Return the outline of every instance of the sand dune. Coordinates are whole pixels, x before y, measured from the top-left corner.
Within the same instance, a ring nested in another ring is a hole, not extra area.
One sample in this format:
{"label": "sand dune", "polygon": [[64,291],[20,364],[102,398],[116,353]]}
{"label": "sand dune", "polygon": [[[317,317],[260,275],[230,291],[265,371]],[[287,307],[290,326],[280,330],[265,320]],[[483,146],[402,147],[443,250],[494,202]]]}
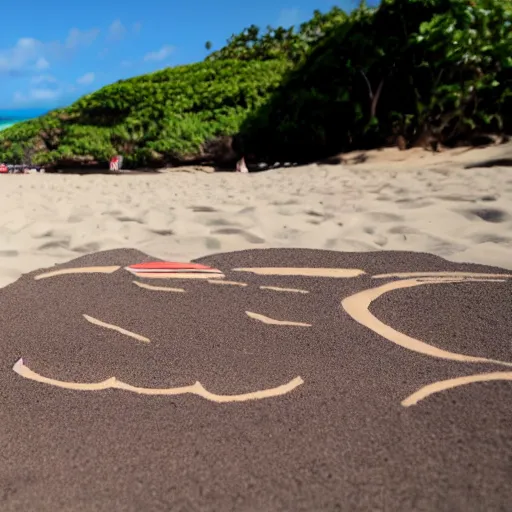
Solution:
{"label": "sand dune", "polygon": [[0,287],[9,283],[28,271],[66,261],[90,252],[131,246],[161,259],[186,260],[217,252],[264,247],[302,247],[347,251],[401,250],[429,252],[454,261],[484,263],[512,269],[512,167],[499,166],[464,168],[469,165],[512,155],[512,146],[508,144],[485,149],[457,150],[436,154],[390,150],[370,152],[365,164],[315,165],[250,174],[173,172],[156,175],[119,176],[97,175],[51,175],[3,176],[0,209]]}

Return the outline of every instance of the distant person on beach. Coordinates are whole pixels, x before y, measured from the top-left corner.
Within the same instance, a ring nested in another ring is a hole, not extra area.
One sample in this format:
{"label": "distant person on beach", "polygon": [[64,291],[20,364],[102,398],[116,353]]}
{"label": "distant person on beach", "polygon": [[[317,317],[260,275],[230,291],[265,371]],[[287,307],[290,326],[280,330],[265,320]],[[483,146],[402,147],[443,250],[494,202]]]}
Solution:
{"label": "distant person on beach", "polygon": [[109,167],[110,171],[118,172],[119,170],[119,160],[117,156],[114,156],[110,161],[110,165]]}
{"label": "distant person on beach", "polygon": [[236,172],[247,173],[249,172],[245,162],[245,160],[243,156],[237,163],[236,166]]}
{"label": "distant person on beach", "polygon": [[123,161],[123,157],[118,155],[115,155],[110,161],[110,165],[109,167],[110,171],[119,172],[122,167]]}

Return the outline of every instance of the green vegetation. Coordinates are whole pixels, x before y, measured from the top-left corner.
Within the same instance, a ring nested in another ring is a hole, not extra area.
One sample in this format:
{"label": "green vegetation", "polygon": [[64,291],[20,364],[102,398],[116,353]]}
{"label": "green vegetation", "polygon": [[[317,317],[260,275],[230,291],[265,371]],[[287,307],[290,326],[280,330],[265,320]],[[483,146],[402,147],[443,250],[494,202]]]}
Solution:
{"label": "green vegetation", "polygon": [[192,161],[203,152],[205,143],[221,136],[236,134],[248,113],[256,110],[278,86],[288,65],[287,61],[277,60],[263,62],[253,61],[220,60],[215,62],[175,67],[112,84],[82,98],[68,108],[54,111],[40,118],[18,124],[0,133],[0,161],[23,162],[30,152],[31,163],[57,165],[61,167],[100,163],[104,166],[110,157],[118,153],[124,154],[127,167]]}
{"label": "green vegetation", "polygon": [[269,28],[262,34],[255,25],[232,37],[224,47],[210,54],[204,62],[171,68],[113,84],[82,98],[69,107],[0,132],[0,161],[36,163],[54,166],[103,165],[115,154],[123,153],[127,167],[203,162],[231,164],[241,152],[256,159],[308,161],[352,149],[373,147],[400,141],[409,147],[439,142],[450,146],[479,133],[512,131],[512,3],[501,0],[383,0],[378,8],[359,7],[348,15],[336,7],[323,14],[316,10],[312,19],[297,28]]}
{"label": "green vegetation", "polygon": [[452,145],[481,133],[512,131],[512,3],[495,0],[383,0],[378,9],[370,9],[362,5],[330,32],[310,51],[305,59],[288,74],[280,88],[264,106],[251,114],[242,127],[245,151],[268,159],[308,161],[349,150],[375,147],[396,142],[399,137],[406,146],[426,146],[432,143]]}
{"label": "green vegetation", "polygon": [[[207,61],[222,59],[251,60],[261,60],[284,59],[296,64],[300,62],[308,53],[328,32],[344,23],[347,19],[347,14],[338,7],[334,7],[326,13],[315,10],[312,19],[302,24],[296,29],[292,27],[285,28],[281,27],[275,28],[268,26],[265,33],[261,34],[259,27],[252,25],[237,35],[233,35],[228,41],[226,46],[208,56]],[[205,47],[209,50],[212,46],[211,42],[207,42]]]}

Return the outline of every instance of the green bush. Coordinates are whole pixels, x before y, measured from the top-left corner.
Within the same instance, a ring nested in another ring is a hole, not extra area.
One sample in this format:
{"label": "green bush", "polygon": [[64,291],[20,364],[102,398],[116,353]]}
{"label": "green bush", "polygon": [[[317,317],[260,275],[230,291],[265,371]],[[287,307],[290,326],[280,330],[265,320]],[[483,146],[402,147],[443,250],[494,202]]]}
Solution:
{"label": "green bush", "polygon": [[68,108],[53,112],[38,119],[20,123],[0,133],[0,160],[15,163],[23,162],[28,148],[33,148],[30,160],[35,164],[60,165],[97,162],[104,164],[116,153],[124,153],[127,166],[134,167],[147,164],[157,157],[160,163],[172,162],[200,152],[202,145],[216,137],[236,134],[248,113],[258,109],[269,97],[270,93],[278,87],[289,65],[285,60],[265,61],[219,60],[172,68],[118,82],[80,99]]}
{"label": "green bush", "polygon": [[[207,60],[227,59],[248,60],[263,60],[284,59],[296,63],[300,62],[317,43],[321,39],[334,28],[346,21],[347,17],[346,13],[336,6],[325,13],[315,10],[311,19],[297,27],[281,27],[275,28],[268,26],[265,33],[261,33],[259,27],[252,25],[244,30],[239,34],[232,36],[224,47],[208,56]],[[212,43],[208,42],[205,46],[209,49]]]}
{"label": "green bush", "polygon": [[480,131],[512,130],[512,3],[499,0],[383,0],[378,9],[370,9],[362,5],[318,43],[302,63],[293,70],[267,104],[247,118],[242,129],[245,150],[261,158],[282,160],[307,161],[345,151],[384,145],[401,135],[410,146],[423,145],[432,139],[448,145]]}

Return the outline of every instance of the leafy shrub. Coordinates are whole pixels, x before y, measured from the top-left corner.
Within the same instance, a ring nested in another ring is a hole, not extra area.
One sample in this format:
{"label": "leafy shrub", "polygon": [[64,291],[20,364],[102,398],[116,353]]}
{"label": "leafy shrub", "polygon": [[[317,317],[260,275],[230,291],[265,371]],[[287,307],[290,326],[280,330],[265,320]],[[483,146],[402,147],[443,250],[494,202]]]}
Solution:
{"label": "leafy shrub", "polygon": [[[328,33],[347,19],[346,12],[335,6],[325,13],[315,10],[312,18],[298,27],[281,27],[275,28],[268,26],[265,33],[261,33],[259,27],[252,25],[244,30],[239,34],[232,36],[224,47],[208,56],[207,60],[227,59],[248,60],[264,60],[283,59],[296,63],[300,62],[315,45]],[[205,47],[210,48],[211,43],[207,42]]]}
{"label": "leafy shrub", "polygon": [[14,163],[22,162],[25,148],[36,148],[31,163],[54,165],[107,162],[109,158],[119,152],[124,153],[127,166],[145,165],[156,155],[160,163],[172,162],[201,151],[201,146],[213,137],[236,134],[248,113],[260,107],[277,87],[289,65],[286,61],[241,61],[220,60],[170,68],[126,80],[107,86],[92,94],[83,97],[69,107],[49,114],[38,119],[20,123],[0,133],[0,159]]}
{"label": "leafy shrub", "polygon": [[433,140],[451,145],[477,131],[495,131],[512,129],[512,3],[499,0],[384,0],[376,10],[363,5],[319,42],[302,63],[291,72],[268,104],[248,117],[242,128],[245,150],[261,158],[276,159],[310,160],[344,151],[384,145],[400,135],[411,145],[423,145]]}

